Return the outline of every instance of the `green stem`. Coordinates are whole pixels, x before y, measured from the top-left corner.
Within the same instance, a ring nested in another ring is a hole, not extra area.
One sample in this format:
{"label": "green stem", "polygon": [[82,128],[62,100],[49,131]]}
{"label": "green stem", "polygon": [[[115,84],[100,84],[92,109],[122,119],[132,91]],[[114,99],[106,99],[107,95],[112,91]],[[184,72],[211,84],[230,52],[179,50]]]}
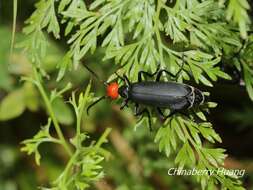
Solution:
{"label": "green stem", "polygon": [[[83,113],[84,107],[86,103],[86,99],[85,101],[82,101],[80,107],[79,112],[77,112],[77,128],[76,126],[77,130],[76,132],[78,136],[79,135],[81,134],[81,124]],[[85,93],[84,97],[87,98],[87,96]]]}
{"label": "green stem", "polygon": [[91,81],[90,81],[88,86],[83,96],[83,94],[80,96],[82,96],[82,100],[80,105],[78,107],[76,111],[77,121],[77,135],[80,135],[81,133],[81,123],[83,114],[84,108],[88,101],[88,98],[91,86]]}
{"label": "green stem", "polygon": [[47,95],[43,87],[40,82],[40,78],[37,70],[34,66],[33,69],[37,83],[36,82],[39,91],[46,105],[47,111],[48,109],[49,114],[52,119],[55,129],[59,138],[61,142],[61,143],[67,152],[71,157],[72,153],[70,146],[67,143],[64,137],[59,124],[57,120],[51,104]]}
{"label": "green stem", "polygon": [[159,28],[159,24],[160,18],[159,20],[160,14],[160,13],[162,5],[160,1],[161,0],[158,0],[157,4],[157,8],[155,18],[155,23],[154,28],[155,26],[155,31],[158,47],[159,54],[162,68],[165,64],[164,65],[163,51],[163,44],[162,42],[160,33]]}
{"label": "green stem", "polygon": [[98,141],[95,146],[95,148],[99,148],[104,142],[106,142],[107,137],[112,129],[113,128],[106,128],[106,130],[102,135]]}
{"label": "green stem", "polygon": [[67,164],[66,167],[63,172],[64,176],[63,174],[63,181],[66,181],[66,177],[67,177],[70,170],[73,165],[74,161],[75,162],[77,155],[78,157],[79,152],[77,149],[70,159]]}
{"label": "green stem", "polygon": [[13,0],[13,17],[12,32],[11,47],[10,54],[14,53],[13,52],[15,39],[16,26],[17,10],[18,3],[17,0]]}

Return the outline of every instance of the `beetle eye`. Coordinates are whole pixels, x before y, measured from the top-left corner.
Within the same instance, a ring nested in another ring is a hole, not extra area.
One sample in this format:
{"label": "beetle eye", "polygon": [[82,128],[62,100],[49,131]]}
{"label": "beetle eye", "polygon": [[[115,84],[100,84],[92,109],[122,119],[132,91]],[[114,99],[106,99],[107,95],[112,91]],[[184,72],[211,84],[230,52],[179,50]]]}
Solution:
{"label": "beetle eye", "polygon": [[126,86],[121,86],[119,89],[119,93],[122,98],[128,98],[128,87]]}

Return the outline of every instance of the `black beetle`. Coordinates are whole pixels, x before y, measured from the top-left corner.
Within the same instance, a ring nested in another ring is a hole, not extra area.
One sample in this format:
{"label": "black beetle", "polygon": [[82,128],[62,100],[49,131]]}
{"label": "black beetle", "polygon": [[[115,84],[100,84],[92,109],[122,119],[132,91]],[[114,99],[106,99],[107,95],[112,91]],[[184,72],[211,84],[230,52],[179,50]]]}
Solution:
{"label": "black beetle", "polygon": [[[147,106],[152,107],[156,109],[159,116],[163,121],[170,117],[174,114],[191,108],[203,104],[205,98],[203,92],[196,88],[187,84],[169,81],[169,82],[160,81],[162,74],[165,73],[171,77],[176,78],[180,73],[183,67],[174,75],[166,70],[160,70],[158,66],[156,73],[151,74],[143,71],[138,72],[138,82],[131,83],[126,75],[120,76],[116,73],[125,83],[123,86],[119,87],[118,82],[113,82],[109,84],[105,83],[107,87],[107,95],[100,98],[89,106],[87,109],[87,114],[89,111],[89,109],[101,100],[109,96],[113,100],[118,98],[120,96],[125,99],[121,107],[122,110],[130,101],[135,103],[135,116],[147,114],[149,121],[149,125],[151,128],[151,119],[149,111],[146,107],[141,109],[139,105]],[[155,81],[144,81],[141,79],[145,76],[152,77],[156,76]],[[161,109],[169,109],[170,113],[166,116]],[[88,70],[98,78],[98,76],[86,66],[85,66]]]}

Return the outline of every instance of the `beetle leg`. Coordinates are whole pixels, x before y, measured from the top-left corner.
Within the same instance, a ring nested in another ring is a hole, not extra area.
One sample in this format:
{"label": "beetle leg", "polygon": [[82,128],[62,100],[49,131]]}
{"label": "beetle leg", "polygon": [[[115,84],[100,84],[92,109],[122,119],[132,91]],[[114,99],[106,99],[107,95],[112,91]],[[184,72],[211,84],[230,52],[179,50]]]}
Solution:
{"label": "beetle leg", "polygon": [[138,82],[142,82],[142,76],[146,75],[146,76],[150,77],[154,77],[158,72],[160,69],[160,64],[159,64],[155,72],[153,73],[149,73],[145,71],[139,71],[138,76]]}
{"label": "beetle leg", "polygon": [[172,112],[168,115],[167,116],[165,115],[164,114],[161,109],[162,108],[157,107],[158,116],[159,116],[161,123],[163,123],[167,120],[166,119],[170,117],[174,114],[176,113],[173,112],[172,114]]}
{"label": "beetle leg", "polygon": [[185,58],[184,60],[185,56],[183,52],[182,57],[182,65],[181,65],[179,70],[178,71],[175,75],[175,79],[177,80],[179,76],[179,75],[182,71],[185,63]]}
{"label": "beetle leg", "polygon": [[161,109],[162,108],[157,107],[158,114],[162,121],[163,122],[165,122],[167,118],[168,118],[172,116],[177,113],[177,110],[170,110],[172,111],[168,114],[170,115],[164,115],[164,114]]}
{"label": "beetle leg", "polygon": [[165,116],[160,107],[157,107],[157,111],[158,115],[162,122],[164,121]]}
{"label": "beetle leg", "polygon": [[135,116],[139,116],[142,115],[141,120],[144,116],[144,114],[146,114],[148,118],[149,127],[150,131],[154,130],[152,128],[151,121],[151,117],[149,112],[147,108],[142,109],[144,110],[138,111],[139,107],[136,106],[137,108],[136,107],[137,111],[135,114]]}
{"label": "beetle leg", "polygon": [[161,70],[157,73],[156,82],[160,81],[160,79],[162,75],[163,71],[164,72],[170,76],[170,77],[175,78],[176,78],[176,76],[170,72],[164,69],[162,70]]}
{"label": "beetle leg", "polygon": [[178,70],[176,74],[174,74],[164,69],[159,71],[157,75],[156,81],[160,81],[160,79],[162,75],[163,71],[164,72],[169,75],[169,76],[173,78],[177,81],[178,78],[180,73],[182,72],[185,62],[184,56],[185,56],[183,52],[182,59],[182,65],[181,65],[179,70]]}
{"label": "beetle leg", "polygon": [[147,75],[145,76],[152,77],[154,76],[158,73],[156,72],[152,74],[145,71],[139,71],[138,76],[138,82],[142,82],[142,76]]}
{"label": "beetle leg", "polygon": [[129,99],[125,99],[120,108],[120,110],[124,109],[124,107],[128,107],[128,103]]}

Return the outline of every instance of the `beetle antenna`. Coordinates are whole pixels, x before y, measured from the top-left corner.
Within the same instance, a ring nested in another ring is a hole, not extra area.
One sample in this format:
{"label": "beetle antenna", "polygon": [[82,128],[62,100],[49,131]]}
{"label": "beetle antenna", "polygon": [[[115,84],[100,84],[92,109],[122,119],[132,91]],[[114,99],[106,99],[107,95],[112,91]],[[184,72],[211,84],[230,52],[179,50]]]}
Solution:
{"label": "beetle antenna", "polygon": [[115,73],[117,77],[118,77],[122,80],[124,81],[125,79],[117,73],[117,70]]}
{"label": "beetle antenna", "polygon": [[118,77],[123,81],[124,81],[128,84],[126,85],[130,85],[131,84],[129,80],[125,74],[124,73],[123,77],[118,74],[117,71],[115,73],[117,76]]}
{"label": "beetle antenna", "polygon": [[94,77],[106,86],[108,85],[106,81],[101,80],[98,75],[85,64],[83,64],[84,67],[94,76],[96,76]]}
{"label": "beetle antenna", "polygon": [[89,111],[94,105],[98,103],[102,100],[106,98],[106,96],[103,96],[101,97],[94,102],[90,105],[88,106],[87,111],[87,115],[89,115]]}

